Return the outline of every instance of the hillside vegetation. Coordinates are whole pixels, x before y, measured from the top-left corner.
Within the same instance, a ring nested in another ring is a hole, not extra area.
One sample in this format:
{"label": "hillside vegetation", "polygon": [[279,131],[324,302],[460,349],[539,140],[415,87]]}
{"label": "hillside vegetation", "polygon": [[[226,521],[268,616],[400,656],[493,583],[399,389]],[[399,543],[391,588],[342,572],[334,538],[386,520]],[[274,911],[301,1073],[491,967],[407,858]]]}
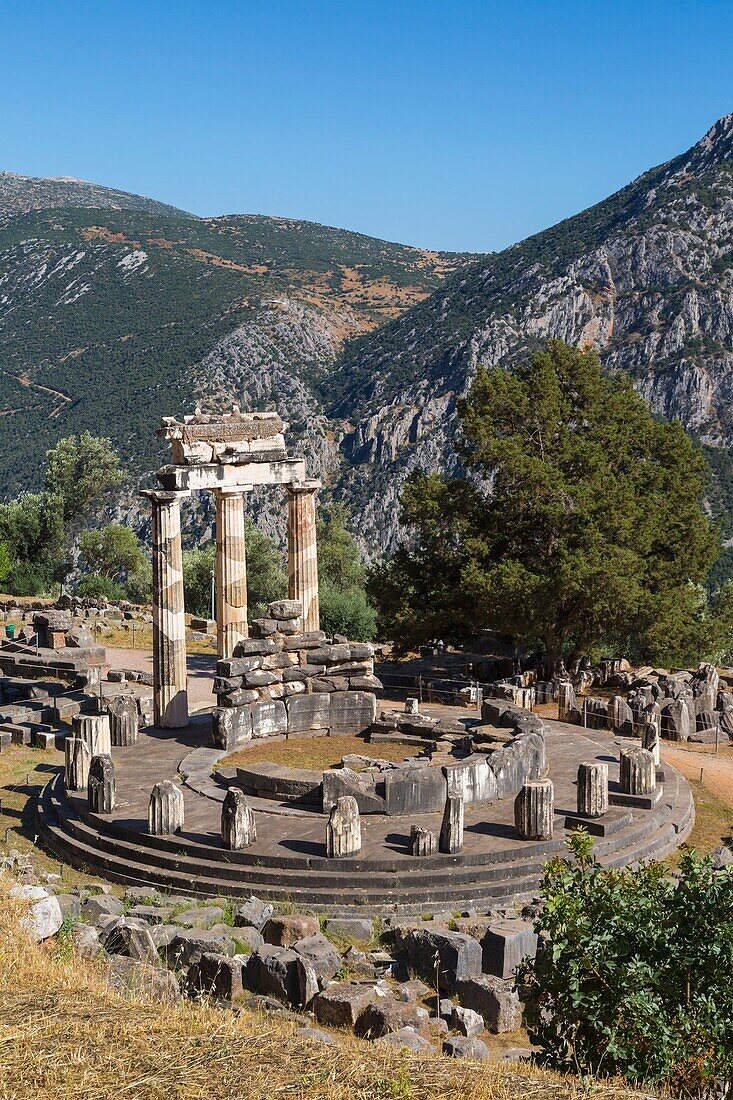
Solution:
{"label": "hillside vegetation", "polygon": [[[275,404],[290,381],[306,388],[282,409],[291,418],[311,402],[314,415],[320,410],[309,385],[329,371],[345,338],[375,327],[429,293],[458,262],[458,257],[412,249],[324,226],[290,220],[244,216],[202,220],[153,204],[121,210],[68,207],[19,213],[0,224],[0,414],[5,427],[0,444],[0,493],[5,496],[37,484],[45,450],[67,433],[88,430],[110,436],[136,473],[148,470],[164,460],[153,434],[160,415],[187,412],[202,393],[211,401],[258,406],[260,395],[230,375],[242,355],[257,368],[258,381],[280,366],[288,377],[267,388],[266,398]],[[229,349],[220,357],[231,373],[220,375],[211,362],[221,339],[239,333],[238,356]]]}

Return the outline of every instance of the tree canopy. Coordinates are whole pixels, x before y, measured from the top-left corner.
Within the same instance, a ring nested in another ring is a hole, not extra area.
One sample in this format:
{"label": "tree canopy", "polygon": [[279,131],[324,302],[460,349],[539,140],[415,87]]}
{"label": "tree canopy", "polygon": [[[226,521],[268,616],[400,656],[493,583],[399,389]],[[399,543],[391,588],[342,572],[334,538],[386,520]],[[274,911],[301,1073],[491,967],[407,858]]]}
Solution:
{"label": "tree canopy", "polygon": [[[250,619],[263,616],[269,603],[284,597],[287,593],[287,580],[277,548],[272,540],[257,528],[251,518],[245,517],[245,534],[247,577],[248,615]],[[196,615],[208,617],[211,613],[211,579],[215,569],[216,544],[212,541],[201,547],[183,551],[184,593],[186,610]]]}
{"label": "tree canopy", "polygon": [[44,486],[46,495],[59,501],[64,522],[67,526],[76,524],[101,504],[107,495],[125,480],[119,464],[119,458],[109,439],[94,436],[86,431],[79,436],[72,436],[62,439],[47,453]]}
{"label": "tree canopy", "polygon": [[469,476],[456,479],[417,475],[404,487],[401,518],[409,530],[409,541],[372,575],[371,590],[378,599],[386,630],[404,647],[439,636],[462,638],[481,628],[495,629],[528,644],[544,643],[551,672],[566,656],[604,642],[630,655],[652,659],[664,652],[668,660],[688,659],[691,651],[724,643],[716,633],[719,621],[702,608],[700,586],[718,552],[718,532],[700,507],[708,473],[704,458],[678,423],[654,418],[626,375],[604,375],[595,352],[552,341],[529,362],[513,370],[480,368],[468,397],[459,404],[463,435],[457,449]]}
{"label": "tree canopy", "polygon": [[366,594],[366,570],[361,560],[359,550],[347,526],[347,513],[343,507],[336,505],[319,515],[317,528],[320,616],[322,629],[329,634],[342,634],[355,641],[370,641],[376,635],[376,610]]}

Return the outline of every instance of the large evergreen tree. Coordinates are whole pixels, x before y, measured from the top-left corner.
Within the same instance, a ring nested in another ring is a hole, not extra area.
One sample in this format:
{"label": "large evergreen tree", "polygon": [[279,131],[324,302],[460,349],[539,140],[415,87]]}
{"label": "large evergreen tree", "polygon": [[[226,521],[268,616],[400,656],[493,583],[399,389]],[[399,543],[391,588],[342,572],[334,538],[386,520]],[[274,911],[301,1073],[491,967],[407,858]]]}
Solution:
{"label": "large evergreen tree", "polygon": [[[594,351],[574,349],[555,339],[529,363],[513,371],[480,369],[467,399],[459,404],[463,433],[459,451],[469,478],[448,480],[436,475],[413,477],[404,490],[401,508],[411,539],[372,576],[371,589],[380,604],[385,628],[404,647],[437,636],[464,638],[478,628],[494,628],[528,644],[543,643],[551,670],[558,668],[565,654],[586,650],[601,641],[650,658],[665,647],[668,661],[709,642],[710,618],[700,613],[700,585],[717,554],[718,537],[700,506],[706,480],[705,460],[679,425],[654,418],[625,375],[605,376]],[[655,625],[663,621],[673,642],[661,640]]]}

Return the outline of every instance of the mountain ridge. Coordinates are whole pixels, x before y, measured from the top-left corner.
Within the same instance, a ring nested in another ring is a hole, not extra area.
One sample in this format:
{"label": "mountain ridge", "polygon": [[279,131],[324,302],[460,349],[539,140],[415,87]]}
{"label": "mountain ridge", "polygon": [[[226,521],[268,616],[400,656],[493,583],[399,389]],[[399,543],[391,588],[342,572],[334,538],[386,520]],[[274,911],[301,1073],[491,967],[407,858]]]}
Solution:
{"label": "mountain ridge", "polygon": [[[57,436],[84,428],[111,435],[137,477],[161,463],[151,429],[158,414],[184,412],[197,400],[218,409],[235,400],[244,408],[275,407],[292,425],[293,444],[324,482],[323,499],[345,501],[367,556],[392,550],[399,538],[399,494],[406,478],[416,469],[455,471],[456,406],[480,365],[509,368],[551,337],[596,347],[607,370],[626,370],[655,412],[680,419],[714,457],[716,483],[710,497],[733,532],[733,310],[733,115],[725,115],[689,150],[642,174],[605,200],[496,254],[433,253],[297,219],[242,215],[198,219],[167,210],[55,209],[8,216],[0,227],[0,410],[18,426],[18,444],[0,446],[0,483],[6,494],[19,487],[18,460],[24,477],[37,476],[43,451]],[[281,509],[255,495],[252,506],[270,533],[280,533]],[[210,534],[208,504],[197,502],[189,520]]]}

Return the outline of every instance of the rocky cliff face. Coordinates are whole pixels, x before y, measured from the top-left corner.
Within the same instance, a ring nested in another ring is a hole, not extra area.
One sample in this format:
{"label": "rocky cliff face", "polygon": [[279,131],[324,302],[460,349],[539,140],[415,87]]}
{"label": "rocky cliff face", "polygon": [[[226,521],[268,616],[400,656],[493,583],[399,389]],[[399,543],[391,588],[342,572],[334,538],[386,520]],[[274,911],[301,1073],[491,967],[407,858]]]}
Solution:
{"label": "rocky cliff face", "polygon": [[344,497],[355,503],[363,542],[392,548],[398,531],[395,516],[400,489],[411,469],[450,468],[454,462],[451,444],[456,432],[455,399],[467,391],[478,365],[511,367],[549,336],[596,347],[608,369],[627,371],[655,411],[679,419],[706,444],[728,448],[733,440],[733,114],[721,119],[690,151],[640,177],[622,191],[580,215],[453,275],[427,300],[346,350],[336,382],[336,396],[329,409],[332,416],[350,419],[352,427],[341,443],[347,463],[339,488]]}
{"label": "rocky cliff face", "polygon": [[[188,412],[197,400],[218,409],[236,400],[244,409],[275,408],[290,425],[291,442],[325,484],[323,497],[346,501],[362,546],[370,558],[394,548],[399,535],[399,495],[412,469],[455,471],[456,404],[481,364],[510,368],[550,336],[596,347],[608,369],[627,371],[656,412],[679,419],[714,451],[718,487],[712,498],[733,517],[733,400],[733,116],[725,116],[690,151],[646,173],[606,201],[498,254],[478,258],[425,252],[310,223],[250,216],[200,220],[136,197],[63,181],[0,178],[0,281],[0,418],[13,430],[0,434],[0,497],[34,485],[46,449],[61,436],[85,429],[112,436],[133,473],[141,478],[165,460],[152,432],[160,415]],[[273,492],[252,500],[259,522],[269,534],[282,534],[283,505]],[[192,538],[211,535],[210,501],[201,496],[188,517]],[[86,195],[89,209],[68,208]]]}

